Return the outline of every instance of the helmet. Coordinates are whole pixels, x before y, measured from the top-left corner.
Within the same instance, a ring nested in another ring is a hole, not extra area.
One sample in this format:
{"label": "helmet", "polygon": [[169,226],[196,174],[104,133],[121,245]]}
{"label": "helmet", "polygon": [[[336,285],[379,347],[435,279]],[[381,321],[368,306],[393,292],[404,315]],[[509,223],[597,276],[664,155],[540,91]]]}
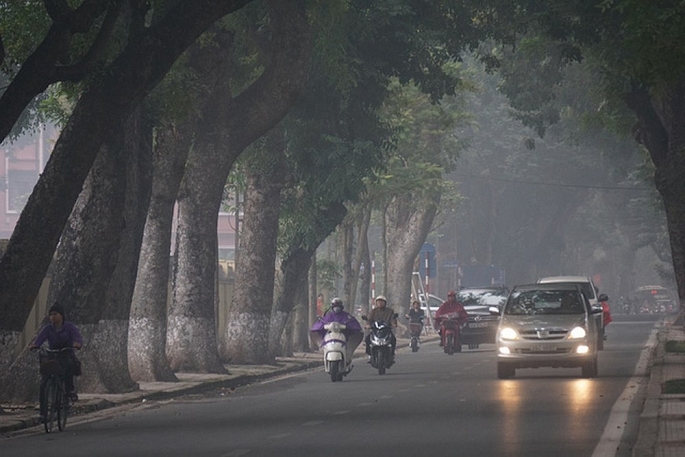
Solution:
{"label": "helmet", "polygon": [[383,295],[378,295],[375,300],[376,301],[381,300],[387,303],[387,300],[385,296]]}
{"label": "helmet", "polygon": [[452,290],[448,293],[448,297],[452,296],[456,297],[457,294],[456,293],[454,290]]}
{"label": "helmet", "polygon": [[340,307],[341,309],[344,308],[342,299],[337,297],[336,297],[332,299],[331,304],[331,308]]}
{"label": "helmet", "polygon": [[598,301],[608,301],[608,296],[605,294],[600,294],[598,297]]}

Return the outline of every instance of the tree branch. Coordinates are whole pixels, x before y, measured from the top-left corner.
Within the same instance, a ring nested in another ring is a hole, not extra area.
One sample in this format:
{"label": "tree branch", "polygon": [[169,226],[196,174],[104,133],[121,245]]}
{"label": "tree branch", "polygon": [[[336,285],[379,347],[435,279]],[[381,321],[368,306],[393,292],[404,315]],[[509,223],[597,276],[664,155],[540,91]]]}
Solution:
{"label": "tree branch", "polygon": [[83,79],[88,72],[94,67],[94,65],[104,53],[117,20],[120,12],[122,3],[117,1],[112,3],[106,14],[102,25],[95,39],[87,52],[78,63],[70,66],[57,67],[54,76],[55,81],[70,81],[75,82]]}
{"label": "tree branch", "polygon": [[669,142],[668,133],[660,118],[652,105],[652,101],[647,89],[644,85],[633,83],[630,90],[625,96],[626,102],[628,106],[636,115],[638,119],[638,124],[634,130],[634,134],[636,141],[645,146],[649,152],[654,164],[658,168],[666,163]]}

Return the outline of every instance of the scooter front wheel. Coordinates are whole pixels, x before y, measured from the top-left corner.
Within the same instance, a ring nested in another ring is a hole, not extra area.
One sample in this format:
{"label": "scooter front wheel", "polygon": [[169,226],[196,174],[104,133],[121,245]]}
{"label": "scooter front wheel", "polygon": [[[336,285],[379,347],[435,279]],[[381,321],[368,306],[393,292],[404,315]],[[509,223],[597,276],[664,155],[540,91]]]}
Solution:
{"label": "scooter front wheel", "polygon": [[446,337],[445,348],[445,352],[449,355],[453,355],[454,353],[454,335],[449,333]]}
{"label": "scooter front wheel", "polygon": [[342,371],[340,369],[342,362],[340,361],[332,361],[331,360],[329,369],[330,371],[330,377],[332,382],[336,382],[340,380],[341,380],[341,376],[338,374]]}
{"label": "scooter front wheel", "polygon": [[380,351],[377,356],[377,362],[378,374],[380,375],[384,375],[386,371],[387,360],[386,355],[383,351]]}

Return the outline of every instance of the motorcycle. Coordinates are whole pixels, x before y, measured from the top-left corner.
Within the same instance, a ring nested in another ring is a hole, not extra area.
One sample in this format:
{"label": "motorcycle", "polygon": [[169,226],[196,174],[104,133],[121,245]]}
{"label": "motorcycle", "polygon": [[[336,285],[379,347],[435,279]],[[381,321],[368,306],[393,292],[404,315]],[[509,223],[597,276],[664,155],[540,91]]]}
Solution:
{"label": "motorcycle", "polygon": [[[386,371],[394,364],[394,357],[391,344],[393,335],[390,323],[383,321],[374,321],[370,330],[370,362],[373,368],[377,368],[379,375],[384,375]],[[365,316],[361,316],[363,320],[367,321],[369,319]],[[395,318],[398,316],[395,313]]]}
{"label": "motorcycle", "polygon": [[440,322],[441,343],[445,354],[451,355],[462,350],[460,336],[460,330],[463,324],[460,322],[458,313],[451,313],[444,315]]}
{"label": "motorcycle", "polygon": [[348,344],[347,337],[344,332],[346,325],[338,322],[329,322],[322,327],[326,330],[320,345],[323,350],[324,356],[324,364],[325,372],[329,374],[332,382],[342,381],[345,376],[350,373],[352,369],[351,358],[347,356],[347,348]]}
{"label": "motorcycle", "polygon": [[[423,327],[423,321],[419,322],[409,322],[410,340],[410,347],[413,352],[418,352],[420,345],[420,337]],[[405,317],[409,320],[409,315]]]}

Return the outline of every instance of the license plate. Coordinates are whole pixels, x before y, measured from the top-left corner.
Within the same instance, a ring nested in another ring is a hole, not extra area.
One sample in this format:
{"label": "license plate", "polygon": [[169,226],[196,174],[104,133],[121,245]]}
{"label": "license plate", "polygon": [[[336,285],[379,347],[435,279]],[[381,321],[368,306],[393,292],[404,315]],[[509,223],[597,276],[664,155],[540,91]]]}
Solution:
{"label": "license plate", "polygon": [[470,323],[469,326],[471,328],[485,328],[489,326],[490,325],[486,322],[478,322],[474,323]]}
{"label": "license plate", "polygon": [[531,351],[536,352],[555,352],[557,348],[555,344],[543,343],[541,344],[535,344],[531,346]]}

